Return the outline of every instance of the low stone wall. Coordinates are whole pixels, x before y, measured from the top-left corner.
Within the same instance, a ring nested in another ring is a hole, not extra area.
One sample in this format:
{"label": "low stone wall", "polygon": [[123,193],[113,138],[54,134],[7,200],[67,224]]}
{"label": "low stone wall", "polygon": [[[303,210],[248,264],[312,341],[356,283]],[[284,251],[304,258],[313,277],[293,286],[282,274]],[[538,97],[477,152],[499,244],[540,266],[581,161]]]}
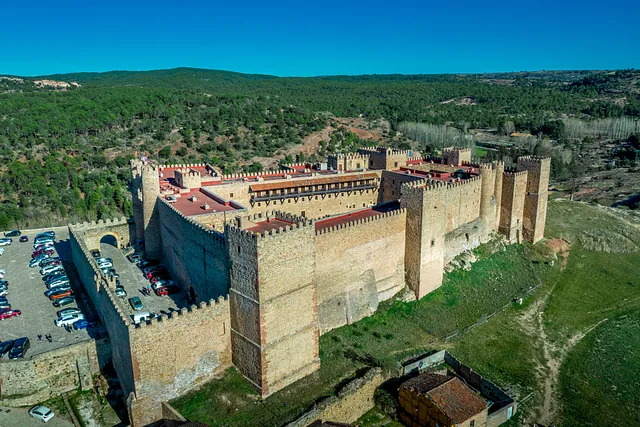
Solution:
{"label": "low stone wall", "polygon": [[386,379],[380,368],[372,368],[363,376],[348,383],[334,396],[328,398],[316,404],[315,406],[293,422],[289,423],[286,427],[305,427],[317,420],[329,420],[334,422],[351,423],[356,421],[360,417],[375,406],[374,399],[374,395],[375,391]]}
{"label": "low stone wall", "polygon": [[86,341],[24,359],[20,360],[11,360],[3,359],[0,363],[0,405],[9,406],[23,406],[32,405],[67,392],[78,389],[87,390],[92,388],[92,376],[99,373],[100,362],[110,358],[108,340],[97,341]]}

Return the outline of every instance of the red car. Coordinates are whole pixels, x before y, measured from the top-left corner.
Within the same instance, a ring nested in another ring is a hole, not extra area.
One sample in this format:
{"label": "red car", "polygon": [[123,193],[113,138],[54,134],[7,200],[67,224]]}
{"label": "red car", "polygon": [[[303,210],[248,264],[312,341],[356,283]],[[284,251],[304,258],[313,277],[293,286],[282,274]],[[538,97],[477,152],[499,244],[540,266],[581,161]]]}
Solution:
{"label": "red car", "polygon": [[37,251],[45,249],[51,249],[53,248],[53,244],[42,244],[34,246],[34,251]]}
{"label": "red car", "polygon": [[32,254],[32,258],[35,258],[40,255],[44,254],[48,255],[52,255],[54,254],[54,250],[52,249],[42,249],[36,251]]}
{"label": "red car", "polygon": [[0,320],[4,320],[13,317],[21,315],[21,311],[19,310],[6,309],[0,312]]}
{"label": "red car", "polygon": [[167,273],[166,269],[163,268],[163,269],[152,271],[151,271],[146,274],[146,278],[151,280],[153,278],[161,276],[168,274]]}
{"label": "red car", "polygon": [[150,280],[151,283],[153,284],[160,280],[169,280],[170,278],[170,276],[165,272],[161,272],[160,274],[152,276]]}
{"label": "red car", "polygon": [[55,301],[55,300],[70,296],[74,293],[70,289],[66,291],[65,292],[53,294],[49,296],[49,297],[51,301]]}
{"label": "red car", "polygon": [[163,286],[165,287],[159,287],[155,289],[155,292],[157,296],[168,296],[169,294],[169,287]]}

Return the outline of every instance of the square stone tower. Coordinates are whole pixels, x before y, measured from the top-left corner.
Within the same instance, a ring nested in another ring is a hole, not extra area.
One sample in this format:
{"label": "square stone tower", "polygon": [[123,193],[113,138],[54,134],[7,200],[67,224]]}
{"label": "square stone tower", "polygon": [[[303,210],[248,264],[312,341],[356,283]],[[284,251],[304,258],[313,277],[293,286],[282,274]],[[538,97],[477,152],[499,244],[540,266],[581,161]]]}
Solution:
{"label": "square stone tower", "polygon": [[504,235],[508,239],[510,243],[518,243],[522,242],[523,217],[524,213],[525,196],[525,192],[527,184],[527,171],[516,172],[514,171],[505,171],[502,177],[502,189],[500,213],[499,232]]}
{"label": "square stone tower", "polygon": [[517,167],[519,171],[528,171],[526,187],[526,194],[524,203],[523,226],[523,236],[525,240],[535,243],[543,238],[545,229],[550,171],[550,157],[526,156],[518,158]]}
{"label": "square stone tower", "polygon": [[402,206],[407,209],[405,255],[405,278],[407,286],[415,293],[417,300],[441,286],[443,280],[444,266],[444,252],[446,221],[446,198],[447,184],[435,181],[431,182],[420,181],[422,182],[402,184]]}
{"label": "square stone tower", "polygon": [[316,371],[320,367],[317,289],[315,279],[315,226],[313,222],[294,218],[285,214],[277,214],[274,218],[245,229],[227,225],[225,232],[227,236],[231,264],[230,273],[231,334],[233,363],[260,391],[263,398]]}

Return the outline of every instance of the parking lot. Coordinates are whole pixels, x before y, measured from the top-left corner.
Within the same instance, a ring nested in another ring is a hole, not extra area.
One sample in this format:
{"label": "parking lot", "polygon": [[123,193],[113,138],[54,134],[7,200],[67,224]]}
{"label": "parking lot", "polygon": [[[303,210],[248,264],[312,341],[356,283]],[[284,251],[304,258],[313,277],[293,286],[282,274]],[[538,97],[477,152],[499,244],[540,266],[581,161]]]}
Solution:
{"label": "parking lot", "polygon": [[149,286],[150,282],[143,276],[143,272],[133,263],[128,260],[119,249],[107,243],[101,243],[100,249],[102,256],[113,259],[114,267],[119,275],[120,283],[126,290],[127,296],[119,299],[121,303],[121,308],[130,316],[137,312],[129,304],[129,299],[135,296],[139,296],[143,306],[142,311],[159,314],[167,314],[179,308],[188,306],[187,297],[184,292],[167,296],[158,296],[153,293],[147,296],[142,291],[143,287]]}
{"label": "parking lot", "polygon": [[[46,287],[39,272],[39,267],[29,268],[29,263],[33,250],[33,239],[37,232],[22,232],[30,238],[28,242],[19,242],[17,237],[13,239],[13,243],[5,248],[4,254],[0,258],[0,267],[6,271],[5,279],[9,282],[7,299],[13,309],[18,309],[23,313],[19,316],[0,321],[0,340],[4,341],[27,336],[32,344],[26,354],[26,357],[32,356],[79,342],[91,339],[99,331],[95,328],[68,332],[64,328],[55,326],[54,321],[57,317],[56,312],[62,308],[56,308],[44,294]],[[65,307],[79,307],[88,319],[96,317],[91,304],[86,293],[82,292],[78,277],[69,262],[71,258],[68,231],[66,227],[51,228],[56,232],[55,247],[56,255],[60,256],[71,280],[76,298],[76,304],[72,304]],[[47,334],[51,335],[52,343],[45,339]],[[7,361],[6,357],[2,360]]]}

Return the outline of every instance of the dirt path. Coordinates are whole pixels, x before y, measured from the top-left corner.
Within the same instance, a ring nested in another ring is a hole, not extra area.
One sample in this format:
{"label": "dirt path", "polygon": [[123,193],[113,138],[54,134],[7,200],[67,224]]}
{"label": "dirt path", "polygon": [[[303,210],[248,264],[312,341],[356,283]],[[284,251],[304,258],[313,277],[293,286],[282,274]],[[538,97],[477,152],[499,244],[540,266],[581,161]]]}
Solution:
{"label": "dirt path", "polygon": [[544,361],[537,361],[536,372],[537,377],[543,391],[542,401],[537,406],[532,408],[532,417],[535,422],[545,425],[550,425],[558,421],[561,411],[560,402],[558,398],[558,386],[561,366],[572,348],[590,332],[608,319],[604,319],[575,334],[560,346],[555,345],[548,339],[545,329],[543,316],[548,300],[554,289],[555,284],[544,296],[532,304],[523,314],[520,319],[520,325],[524,332],[540,345]]}

